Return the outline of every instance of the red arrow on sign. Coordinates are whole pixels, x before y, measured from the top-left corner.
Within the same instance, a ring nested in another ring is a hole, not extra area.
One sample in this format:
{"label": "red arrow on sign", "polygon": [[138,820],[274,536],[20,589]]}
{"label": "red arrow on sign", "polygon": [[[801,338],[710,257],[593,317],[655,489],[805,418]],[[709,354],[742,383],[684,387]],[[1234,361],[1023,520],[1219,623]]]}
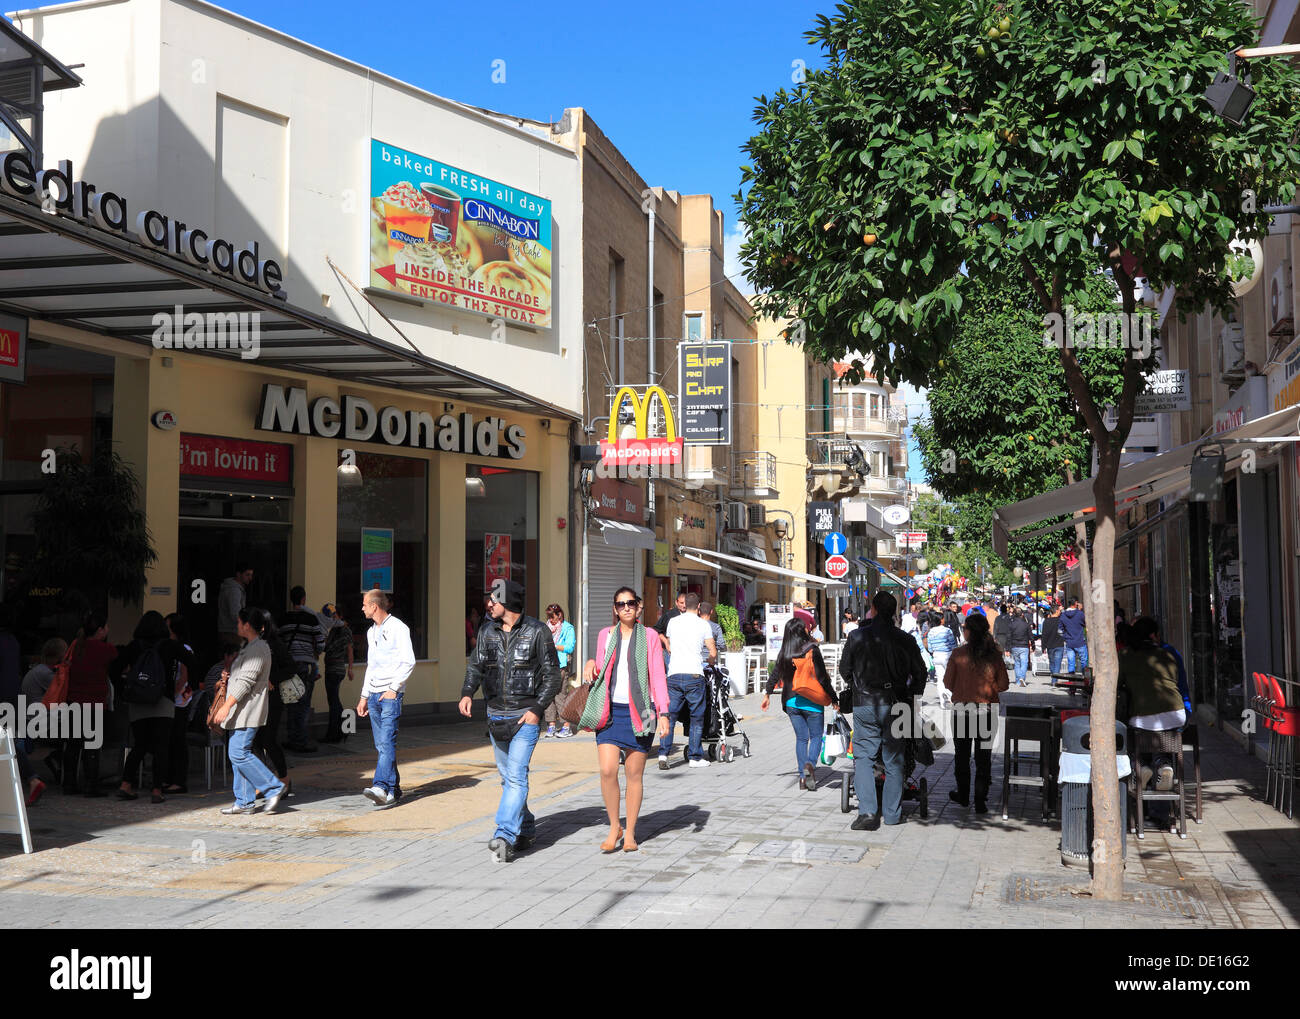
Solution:
{"label": "red arrow on sign", "polygon": [[825,572],[830,578],[838,580],[843,578],[848,574],[850,566],[849,561],[842,555],[835,555],[828,558],[825,565]]}

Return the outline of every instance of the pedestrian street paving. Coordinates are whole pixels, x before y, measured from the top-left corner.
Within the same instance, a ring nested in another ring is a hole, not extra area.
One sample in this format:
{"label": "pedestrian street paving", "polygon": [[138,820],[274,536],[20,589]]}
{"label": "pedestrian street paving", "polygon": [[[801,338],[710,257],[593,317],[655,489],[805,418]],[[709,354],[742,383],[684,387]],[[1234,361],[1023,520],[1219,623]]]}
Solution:
{"label": "pedestrian street paving", "polygon": [[1086,869],[1060,865],[1058,824],[1043,822],[1037,790],[1014,788],[1008,821],[1001,820],[1001,755],[995,754],[991,813],[981,818],[947,799],[953,784],[950,745],[924,773],[930,787],[929,818],[921,820],[914,802],[905,803],[906,823],[870,833],[852,831],[839,803],[848,760],[821,769],[817,791],[798,791],[791,727],[776,707],[762,714],[753,695],[734,701],[752,743],[753,757],[697,770],[647,768],[639,853],[603,855],[596,848],[607,832],[591,735],[540,742],[533,763],[530,805],[538,817],[537,844],[511,864],[494,864],[487,851],[500,785],[480,722],[406,727],[399,736],[399,763],[407,796],[397,808],[376,810],[359,794],[375,758],[365,728],[339,750],[291,759],[295,794],[279,814],[226,818],[216,812],[231,800],[229,790],[170,798],[165,805],[63,796],[53,787],[31,812],[37,852],[25,857],[14,837],[0,839],[0,908],[15,927],[617,927],[621,926],[1171,928],[1300,926],[1300,826],[1256,799],[1264,767],[1218,731],[1203,732],[1204,824],[1188,823],[1187,839],[1149,831],[1142,843],[1130,836],[1125,902],[1095,903],[1077,893],[1087,882]]}

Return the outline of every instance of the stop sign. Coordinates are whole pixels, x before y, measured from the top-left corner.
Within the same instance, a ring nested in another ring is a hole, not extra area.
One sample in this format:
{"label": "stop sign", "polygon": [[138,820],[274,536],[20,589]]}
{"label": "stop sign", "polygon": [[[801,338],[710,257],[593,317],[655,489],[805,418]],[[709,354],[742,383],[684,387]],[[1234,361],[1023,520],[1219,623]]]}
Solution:
{"label": "stop sign", "polygon": [[835,555],[828,557],[825,567],[825,572],[830,578],[838,580],[846,576],[849,571],[850,565],[846,557],[842,555]]}

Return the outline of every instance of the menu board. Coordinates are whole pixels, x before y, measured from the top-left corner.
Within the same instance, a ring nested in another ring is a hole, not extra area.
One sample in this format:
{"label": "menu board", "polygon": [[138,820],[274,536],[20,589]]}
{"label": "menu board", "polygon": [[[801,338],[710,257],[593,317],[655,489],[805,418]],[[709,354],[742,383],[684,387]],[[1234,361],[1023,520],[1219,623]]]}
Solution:
{"label": "menu board", "polygon": [[370,222],[370,283],[373,288],[401,293],[430,302],[534,328],[550,328],[552,299],[552,239],[551,202],[511,186],[372,139]]}

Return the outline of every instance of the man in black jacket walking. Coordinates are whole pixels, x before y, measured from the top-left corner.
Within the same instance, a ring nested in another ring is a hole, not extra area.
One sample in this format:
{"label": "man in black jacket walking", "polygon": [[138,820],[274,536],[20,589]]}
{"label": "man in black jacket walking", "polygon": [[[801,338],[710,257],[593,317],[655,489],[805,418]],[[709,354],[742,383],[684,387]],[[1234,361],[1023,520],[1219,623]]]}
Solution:
{"label": "man in black jacket walking", "polygon": [[471,716],[473,695],[481,686],[487,708],[488,730],[503,788],[496,819],[496,830],[488,846],[497,862],[512,862],[516,851],[527,849],[535,839],[535,818],[527,806],[529,767],[544,711],[559,692],[562,680],[554,640],[548,627],[535,618],[524,616],[524,588],[515,581],[506,581],[503,592],[494,590],[490,607],[491,619],[480,629],[477,643],[469,660],[458,710],[467,718]]}
{"label": "man in black jacket walking", "polygon": [[[854,783],[859,801],[859,816],[850,826],[855,830],[877,831],[883,817],[886,824],[902,823],[901,807],[904,779],[904,739],[910,737],[913,726],[913,699],[924,692],[928,671],[916,642],[893,624],[897,603],[893,595],[882,591],[873,596],[874,619],[850,633],[841,657],[840,674],[853,688]],[[885,771],[882,806],[877,800],[873,762],[880,755]]]}

